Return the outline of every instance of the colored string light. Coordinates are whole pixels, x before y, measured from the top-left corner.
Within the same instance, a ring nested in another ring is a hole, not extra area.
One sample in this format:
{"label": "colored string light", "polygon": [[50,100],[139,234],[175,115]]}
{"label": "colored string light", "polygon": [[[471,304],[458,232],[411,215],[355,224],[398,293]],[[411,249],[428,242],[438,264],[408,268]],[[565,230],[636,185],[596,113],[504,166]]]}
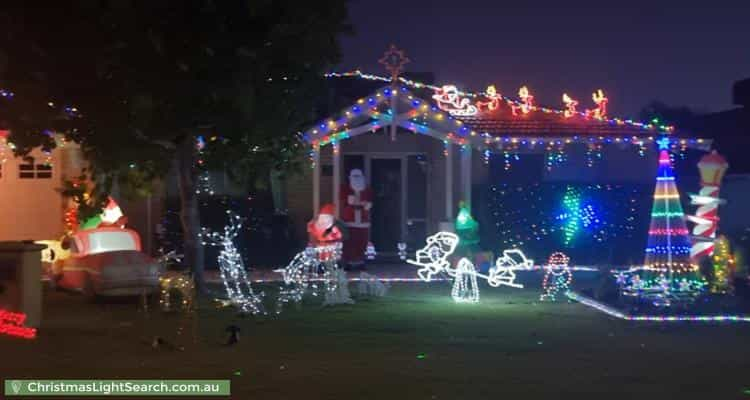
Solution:
{"label": "colored string light", "polygon": [[738,315],[630,315],[585,296],[571,291],[566,294],[568,298],[595,309],[613,317],[620,319],[632,321],[655,322],[709,322],[713,323],[718,322],[750,322],[750,316]]}
{"label": "colored string light", "polygon": [[27,339],[32,339],[36,338],[37,329],[23,326],[27,318],[26,314],[22,313],[13,312],[6,310],[0,309],[0,334]]}
{"label": "colored string light", "polygon": [[[593,112],[598,109],[601,120],[613,125],[627,125],[643,129],[668,133],[674,131],[674,126],[662,125],[651,122],[650,123],[633,121],[628,119],[612,118],[606,119],[606,104],[608,100],[601,91],[597,91],[591,96],[598,108],[592,110],[588,115],[586,111],[576,111],[578,116],[587,117],[594,117]],[[325,77],[330,78],[353,77],[368,80],[380,81],[387,83],[391,83],[391,78],[377,75],[364,73],[360,70],[344,72],[333,72],[325,74]],[[524,105],[523,99],[519,100],[512,99],[501,95],[495,91],[491,92],[478,92],[456,91],[458,95],[472,98],[479,97],[488,98],[491,96],[498,96],[507,103],[512,104],[517,107]],[[443,87],[423,83],[407,79],[403,77],[397,77],[398,81],[402,84],[417,89],[429,89],[436,91]],[[565,111],[541,107],[532,106],[531,109],[547,113],[564,115]],[[600,104],[604,102],[604,107]]]}
{"label": "colored string light", "polygon": [[550,255],[545,269],[545,273],[542,284],[542,288],[543,292],[540,296],[540,301],[555,301],[558,294],[562,293],[564,294],[568,292],[572,279],[572,274],[568,265],[570,258],[562,252],[556,252]]}

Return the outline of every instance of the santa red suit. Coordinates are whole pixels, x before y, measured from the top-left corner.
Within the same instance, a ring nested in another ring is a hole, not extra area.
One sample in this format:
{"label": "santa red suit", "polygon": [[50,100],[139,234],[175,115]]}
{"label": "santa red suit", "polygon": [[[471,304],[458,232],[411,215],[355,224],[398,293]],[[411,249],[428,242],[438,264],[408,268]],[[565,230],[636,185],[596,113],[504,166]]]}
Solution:
{"label": "santa red suit", "polygon": [[350,264],[360,264],[364,262],[366,247],[369,241],[370,225],[370,211],[372,207],[372,201],[373,197],[372,190],[366,186],[365,178],[361,170],[357,169],[353,169],[350,173],[349,180],[349,185],[344,185],[340,190],[341,218],[345,223],[348,229],[349,237],[344,243],[343,250],[343,261]]}
{"label": "santa red suit", "polygon": [[[307,223],[307,230],[309,238],[309,246],[313,247],[332,246],[342,240],[342,232],[336,225],[334,216],[335,212],[335,207],[331,204],[325,204],[321,209],[317,217]],[[333,251],[325,251],[318,254],[320,261],[326,261],[333,256]]]}

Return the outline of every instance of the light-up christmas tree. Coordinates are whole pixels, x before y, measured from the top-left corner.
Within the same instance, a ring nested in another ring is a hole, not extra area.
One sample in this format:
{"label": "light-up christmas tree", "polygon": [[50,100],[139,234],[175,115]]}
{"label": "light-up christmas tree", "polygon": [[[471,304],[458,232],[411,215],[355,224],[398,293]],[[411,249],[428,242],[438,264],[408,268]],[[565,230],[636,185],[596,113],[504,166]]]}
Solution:
{"label": "light-up christmas tree", "polygon": [[680,199],[668,151],[660,144],[659,163],[647,245],[643,272],[637,279],[633,279],[633,289],[642,297],[664,300],[658,303],[668,305],[671,300],[682,300],[694,298],[705,287],[705,281],[701,276],[698,266],[691,261],[690,256],[691,244]]}

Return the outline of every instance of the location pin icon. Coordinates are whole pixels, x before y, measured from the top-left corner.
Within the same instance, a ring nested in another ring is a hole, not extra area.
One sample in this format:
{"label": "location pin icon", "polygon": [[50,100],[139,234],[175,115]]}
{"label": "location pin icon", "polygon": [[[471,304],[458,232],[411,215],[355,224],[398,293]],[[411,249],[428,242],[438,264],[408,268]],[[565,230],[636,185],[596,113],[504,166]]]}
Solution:
{"label": "location pin icon", "polygon": [[19,381],[12,381],[11,384],[14,394],[18,394],[20,391],[22,383]]}

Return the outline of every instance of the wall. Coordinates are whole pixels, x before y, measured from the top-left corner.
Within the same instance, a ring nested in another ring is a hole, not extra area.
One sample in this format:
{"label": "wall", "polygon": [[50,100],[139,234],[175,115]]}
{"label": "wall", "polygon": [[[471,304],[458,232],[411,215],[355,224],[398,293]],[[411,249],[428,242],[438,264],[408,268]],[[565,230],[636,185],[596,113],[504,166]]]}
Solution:
{"label": "wall", "polygon": [[[57,190],[62,187],[63,180],[78,175],[83,165],[78,147],[68,143],[65,148],[57,148],[52,153],[52,169],[50,178],[39,178],[39,169],[23,171],[35,174],[35,178],[19,179],[21,165],[26,164],[23,159],[9,157],[2,167],[0,182],[0,241],[11,240],[42,240],[59,239],[64,232],[63,214],[66,202]],[[35,159],[35,164],[44,164],[46,157],[40,150],[35,150],[29,155]]]}

